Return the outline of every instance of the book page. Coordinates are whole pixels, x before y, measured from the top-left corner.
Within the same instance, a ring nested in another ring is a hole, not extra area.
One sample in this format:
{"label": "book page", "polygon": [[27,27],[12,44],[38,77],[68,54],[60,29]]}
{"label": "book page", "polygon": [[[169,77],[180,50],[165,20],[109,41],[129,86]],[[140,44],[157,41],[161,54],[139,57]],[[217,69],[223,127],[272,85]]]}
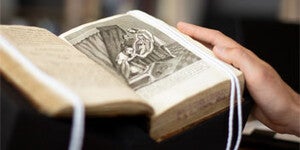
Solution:
{"label": "book page", "polygon": [[[103,67],[107,68],[115,77],[120,79],[152,106],[154,110],[154,114],[151,119],[150,127],[151,125],[150,133],[151,137],[159,141],[192,124],[217,113],[225,109],[228,105],[230,85],[230,80],[228,76],[207,61],[207,55],[212,56],[212,52],[202,45],[183,35],[173,28],[159,20],[139,11],[131,11],[126,14],[114,16],[79,26],[59,36],[70,44]],[[231,67],[239,77],[242,84],[243,80],[241,72]],[[186,45],[185,40],[188,40],[190,45],[196,45],[195,50]],[[195,51],[203,51],[205,57],[196,55]]]}
{"label": "book page", "polygon": [[60,36],[76,48],[84,53],[90,58],[99,64],[108,68],[117,77],[121,78],[138,94],[146,100],[155,109],[155,115],[159,115],[167,110],[183,101],[185,98],[190,97],[215,85],[229,79],[228,77],[209,64],[201,58],[197,56],[180,44],[166,33],[159,30],[160,27],[153,24],[148,24],[130,14],[126,14],[104,19],[80,26]]}
{"label": "book page", "polygon": [[[91,115],[99,115],[103,114],[107,115],[112,114],[125,114],[147,112],[145,111],[151,112],[151,108],[142,100],[125,84],[120,81],[92,60],[53,34],[43,29],[33,27],[11,26],[1,26],[1,34],[8,41],[15,46],[18,51],[34,65],[39,69],[63,84],[70,89],[82,99],[86,107],[87,113]],[[21,80],[29,80],[27,78],[15,76]],[[37,99],[37,103],[44,104],[41,100]],[[7,70],[4,70],[4,74],[11,71]],[[22,64],[17,68],[22,68]],[[10,63],[1,61],[1,63]],[[31,92],[35,92],[33,88]],[[54,107],[55,104],[49,107]]]}

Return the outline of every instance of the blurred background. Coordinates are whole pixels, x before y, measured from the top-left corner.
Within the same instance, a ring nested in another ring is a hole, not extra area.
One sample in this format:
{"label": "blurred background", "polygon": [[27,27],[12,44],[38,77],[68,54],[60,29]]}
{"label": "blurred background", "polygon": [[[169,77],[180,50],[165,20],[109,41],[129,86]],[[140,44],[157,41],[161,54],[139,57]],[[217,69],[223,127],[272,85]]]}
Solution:
{"label": "blurred background", "polygon": [[[1,0],[0,13],[1,24],[17,24],[35,26],[45,28],[57,35],[58,35],[72,28],[82,24],[116,14],[123,13],[129,10],[138,9],[146,12],[166,22],[171,25],[176,26],[177,21],[184,21],[219,30],[253,51],[260,57],[272,65],[278,71],[281,76],[295,91],[299,92],[299,48],[300,0],[204,0]],[[299,146],[299,140],[297,145]]]}
{"label": "blurred background", "polygon": [[299,39],[300,9],[300,0],[209,0],[115,0],[1,0],[0,14],[1,24],[18,24],[43,27],[47,29],[57,35],[58,35],[72,28],[82,24],[109,16],[125,12],[134,9],[138,9],[146,12],[166,22],[171,25],[176,26],[177,21],[184,21],[219,30],[253,51],[262,58],[271,64],[281,75],[286,82],[295,90],[299,92]]}

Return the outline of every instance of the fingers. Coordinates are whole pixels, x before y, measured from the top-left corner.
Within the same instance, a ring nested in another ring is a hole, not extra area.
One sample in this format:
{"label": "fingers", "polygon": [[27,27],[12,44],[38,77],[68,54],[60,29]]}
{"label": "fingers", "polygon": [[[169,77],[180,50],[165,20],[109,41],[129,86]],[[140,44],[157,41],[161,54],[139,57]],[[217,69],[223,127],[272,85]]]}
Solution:
{"label": "fingers", "polygon": [[215,55],[222,60],[240,69],[245,73],[246,79],[250,80],[253,79],[252,75],[254,75],[253,70],[257,70],[261,68],[262,61],[253,53],[240,45],[236,42],[230,38],[226,36],[220,32],[219,31],[206,28],[197,26],[192,24],[181,22],[177,23],[177,28],[182,32],[186,34],[199,41],[207,43],[211,45],[212,45]]}
{"label": "fingers", "polygon": [[243,72],[246,74],[251,74],[251,69],[252,71],[258,68],[257,67],[258,65],[256,60],[257,60],[256,56],[244,48],[239,47],[237,48],[230,48],[215,46],[213,49],[214,54],[219,58],[224,61],[230,64],[231,64],[237,68],[239,68]]}
{"label": "fingers", "polygon": [[216,30],[209,29],[190,24],[182,22],[177,23],[177,28],[182,32],[186,34],[199,41],[204,42],[209,44],[213,47],[213,51],[217,57],[226,62],[240,69],[245,74],[246,82],[251,83],[254,81],[258,83],[257,79],[260,74],[264,74],[264,69],[267,66],[265,62],[260,59],[253,53],[237,43],[235,41]]}
{"label": "fingers", "polygon": [[219,31],[206,28],[197,26],[192,24],[181,22],[177,23],[177,28],[182,32],[201,42],[204,42],[209,44],[212,45],[215,55],[222,60],[242,70],[245,74],[247,76],[251,78],[251,74],[253,74],[253,70],[257,70],[258,67],[259,69],[259,60],[255,54],[240,45],[230,38],[226,36],[220,32]]}
{"label": "fingers", "polygon": [[235,41],[216,30],[206,28],[183,22],[179,22],[177,25],[178,30],[179,30],[185,34],[186,34],[193,38],[193,39],[213,45],[217,45],[225,47],[230,47],[235,46],[235,47],[239,46],[239,44],[235,42]]}
{"label": "fingers", "polygon": [[224,48],[216,46],[213,49],[214,54],[220,59],[227,63],[231,64],[235,67],[241,70],[244,74],[246,82],[247,87],[253,98],[260,97],[262,97],[261,96],[258,91],[264,91],[260,88],[265,88],[267,83],[268,85],[273,84],[274,76],[277,78],[276,74],[272,69],[267,63],[260,59],[253,53],[245,48],[241,47],[235,48]]}

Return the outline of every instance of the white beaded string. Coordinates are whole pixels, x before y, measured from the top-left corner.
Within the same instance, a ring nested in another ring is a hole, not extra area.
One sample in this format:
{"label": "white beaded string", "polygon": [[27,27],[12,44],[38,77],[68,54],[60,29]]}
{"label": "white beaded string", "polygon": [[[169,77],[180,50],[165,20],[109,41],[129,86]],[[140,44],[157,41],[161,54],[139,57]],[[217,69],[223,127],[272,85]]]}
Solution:
{"label": "white beaded string", "polygon": [[[181,44],[188,49],[193,51],[195,54],[204,59],[210,63],[214,65],[228,75],[230,79],[231,85],[229,110],[228,125],[228,136],[227,141],[226,150],[230,150],[232,142],[233,130],[234,105],[234,101],[236,98],[237,102],[238,128],[237,136],[237,139],[235,144],[234,149],[237,150],[240,144],[242,131],[242,118],[241,97],[241,93],[240,88],[239,81],[237,77],[233,71],[223,62],[212,56],[206,53],[201,51],[199,46],[197,46],[180,34],[179,32],[172,28],[162,21],[155,18],[147,14],[137,10],[133,10],[135,11],[129,11],[128,14],[132,14],[135,17],[148,24],[153,24],[153,23],[157,24],[160,28],[159,30],[160,30],[172,37],[177,38],[180,44]],[[204,46],[201,48],[205,48]]]}
{"label": "white beaded string", "polygon": [[237,85],[236,83],[237,97],[237,110],[238,116],[237,114],[238,118],[238,129],[237,133],[238,131],[237,139],[235,145],[234,150],[238,150],[239,148],[240,143],[242,138],[242,125],[243,127],[242,120],[243,122],[242,113],[242,106],[241,102],[242,96],[241,98],[242,93],[241,95],[241,90],[239,82],[237,78],[235,78]]}
{"label": "white beaded string", "polygon": [[[228,120],[228,136],[227,141],[226,150],[230,150],[231,145],[232,141],[233,131],[234,106],[234,102],[235,98],[237,100],[238,116],[238,128],[236,144],[235,145],[234,150],[237,150],[239,146],[241,140],[242,126],[242,122],[241,93],[240,88],[239,81],[237,77],[231,69],[222,62],[219,60],[203,52],[198,50],[199,48],[195,46],[195,48],[192,48],[196,51],[192,51],[197,55],[200,56],[205,56],[201,58],[203,58],[212,64],[213,64],[223,71],[224,72],[230,77],[231,86],[230,95],[229,117]],[[194,47],[194,44],[193,46],[191,42],[191,47]],[[184,38],[179,37],[183,40],[186,38]],[[188,42],[190,41],[186,41],[184,42]]]}
{"label": "white beaded string", "polygon": [[69,150],[80,150],[82,147],[84,131],[84,121],[85,113],[84,106],[81,99],[66,87],[62,84],[57,81],[47,74],[41,71],[26,58],[11,44],[2,36],[0,34],[0,47],[3,46],[0,50],[2,50],[11,57],[19,64],[22,64],[22,67],[32,75],[36,79],[40,82],[46,85],[50,88],[52,89],[52,91],[59,95],[61,95],[67,100],[71,102],[73,106],[73,116],[71,130],[71,135],[69,143]]}
{"label": "white beaded string", "polygon": [[81,100],[79,98],[78,100],[74,100],[72,101],[73,105],[73,116],[71,132],[71,137],[69,143],[69,150],[81,150],[82,148],[84,136],[84,132],[85,112],[84,106]]}

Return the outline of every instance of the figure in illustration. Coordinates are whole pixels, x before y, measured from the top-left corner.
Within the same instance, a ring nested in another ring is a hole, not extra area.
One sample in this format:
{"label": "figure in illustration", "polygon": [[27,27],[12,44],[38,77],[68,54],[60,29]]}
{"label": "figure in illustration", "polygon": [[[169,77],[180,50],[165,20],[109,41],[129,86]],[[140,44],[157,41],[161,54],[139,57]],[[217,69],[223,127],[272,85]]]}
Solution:
{"label": "figure in illustration", "polygon": [[149,32],[145,30],[137,30],[137,31],[135,35],[135,39],[136,39],[133,44],[134,49],[136,50],[135,52],[138,57],[140,57],[144,58],[149,54],[151,53],[154,47],[154,40],[153,35]]}
{"label": "figure in illustration", "polygon": [[129,62],[133,57],[133,50],[134,52],[133,48],[129,47],[123,47],[122,45],[123,49],[117,56],[116,59],[117,64],[119,67],[121,72],[125,78],[129,78],[130,73],[131,71],[130,67]]}
{"label": "figure in illustration", "polygon": [[[133,28],[123,29],[116,25],[99,27],[98,26],[98,31],[99,30],[105,44],[109,58],[113,63],[115,68],[127,81],[130,87],[137,89],[152,83],[163,78],[184,67],[200,59],[194,55],[190,52],[185,50],[181,45],[176,42],[168,43],[157,37],[147,30],[143,29]],[[172,52],[168,49],[171,48]]]}
{"label": "figure in illustration", "polygon": [[121,46],[122,51],[120,52],[116,58],[117,66],[122,73],[125,78],[130,81],[137,81],[140,79],[147,78],[147,80],[155,80],[155,78],[151,76],[151,72],[156,62],[160,62],[161,61],[170,59],[175,58],[170,52],[169,50],[162,45],[156,45],[154,37],[148,30],[130,28],[126,32],[130,33],[123,36],[124,40]]}

